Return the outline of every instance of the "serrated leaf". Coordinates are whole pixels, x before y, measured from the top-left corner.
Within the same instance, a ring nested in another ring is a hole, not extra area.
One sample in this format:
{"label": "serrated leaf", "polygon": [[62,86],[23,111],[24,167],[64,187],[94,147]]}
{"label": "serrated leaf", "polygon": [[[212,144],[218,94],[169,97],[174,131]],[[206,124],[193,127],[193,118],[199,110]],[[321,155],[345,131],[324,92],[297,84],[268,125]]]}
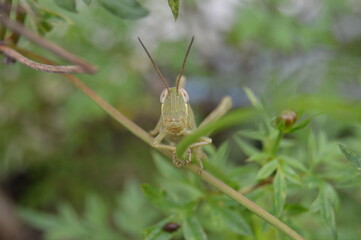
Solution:
{"label": "serrated leaf", "polygon": [[87,221],[92,225],[97,226],[106,226],[108,215],[106,207],[104,203],[98,196],[94,195],[91,195],[87,197],[86,201],[85,216],[84,216]]}
{"label": "serrated leaf", "polygon": [[[124,188],[120,195],[118,195],[116,200],[117,206],[112,213],[114,223],[116,227],[120,229],[124,232],[130,235],[134,235],[139,233],[139,231],[143,229],[147,226],[154,221],[154,220],[158,215],[158,211],[153,208],[150,204],[149,200],[145,197],[138,182],[134,180],[127,180],[124,186]],[[148,214],[144,214],[145,211]]]}
{"label": "serrated leaf", "polygon": [[70,223],[74,223],[79,221],[79,217],[78,215],[72,207],[68,204],[61,204],[59,207],[59,214],[66,222]]}
{"label": "serrated leaf", "polygon": [[220,167],[224,166],[227,159],[228,159],[229,153],[230,151],[228,142],[224,142],[216,151],[214,154],[210,155],[210,159],[209,161],[213,163],[216,166]]}
{"label": "serrated leaf", "polygon": [[168,0],[169,7],[170,7],[173,14],[175,20],[177,20],[179,11],[179,0]]}
{"label": "serrated leaf", "polygon": [[149,13],[147,9],[143,8],[136,0],[120,0],[122,1],[116,0],[98,0],[101,5],[108,11],[113,14],[121,18],[135,20],[144,17]]}
{"label": "serrated leaf", "polygon": [[169,240],[172,238],[172,234],[168,233],[164,231],[160,228],[156,227],[151,227],[144,230],[144,231],[142,235],[144,240]]}
{"label": "serrated leaf", "polygon": [[296,169],[301,170],[303,172],[305,172],[307,170],[303,163],[300,160],[285,156],[280,156],[279,159],[280,159],[286,163],[286,164],[291,166]]}
{"label": "serrated leaf", "polygon": [[270,176],[277,168],[278,164],[278,162],[275,158],[275,160],[273,160],[264,165],[258,172],[256,178],[257,180],[261,180],[266,178]]}
{"label": "serrated leaf", "polygon": [[77,13],[76,7],[76,3],[75,0],[54,0],[57,5],[62,8],[68,11],[75,13]]}
{"label": "serrated leaf", "polygon": [[144,240],[167,240],[171,239],[173,234],[166,232],[162,230],[163,225],[171,221],[171,218],[167,218],[163,220],[154,225],[147,228],[142,231],[142,236]]}
{"label": "serrated leaf", "polygon": [[284,173],[286,178],[291,182],[297,185],[300,185],[301,183],[301,181],[299,177],[295,171],[291,167],[287,166],[285,166],[284,169]]}
{"label": "serrated leaf", "polygon": [[327,226],[329,226],[332,232],[333,238],[333,239],[337,240],[336,222],[334,210],[332,206],[331,200],[330,200],[328,195],[326,194],[325,190],[323,190],[321,195],[320,204],[320,209],[321,215]]}
{"label": "serrated leaf", "polygon": [[19,211],[21,218],[22,218],[31,225],[42,230],[46,231],[51,228],[55,227],[58,225],[58,221],[55,216],[54,216],[50,214],[40,213],[36,211],[28,209],[20,209]]}
{"label": "serrated leaf", "polygon": [[207,240],[207,237],[203,229],[203,228],[198,220],[195,216],[194,216],[185,217],[185,218],[182,225],[183,227],[183,232],[185,240]]}
{"label": "serrated leaf", "polygon": [[238,211],[224,207],[220,208],[217,209],[221,212],[221,216],[225,224],[229,229],[238,234],[246,236],[250,236],[253,235],[252,231],[250,227],[247,222],[246,222]]}
{"label": "serrated leaf", "polygon": [[276,175],[273,182],[274,194],[274,200],[275,214],[276,216],[280,216],[281,213],[284,206],[286,197],[287,185],[284,177],[282,172],[281,171],[277,171]]}
{"label": "serrated leaf", "polygon": [[361,172],[361,154],[351,151],[348,149],[343,145],[339,144],[339,148],[340,148],[342,152],[349,161],[351,161],[356,168],[357,170]]}
{"label": "serrated leaf", "polygon": [[259,153],[259,150],[257,149],[252,145],[242,139],[238,137],[235,137],[236,142],[237,144],[240,148],[246,155],[250,157],[255,154]]}
{"label": "serrated leaf", "polygon": [[145,195],[149,200],[156,208],[164,210],[168,210],[173,208],[177,206],[176,203],[174,203],[166,193],[164,190],[162,190],[155,188],[148,184],[143,184],[142,187],[143,191]]}

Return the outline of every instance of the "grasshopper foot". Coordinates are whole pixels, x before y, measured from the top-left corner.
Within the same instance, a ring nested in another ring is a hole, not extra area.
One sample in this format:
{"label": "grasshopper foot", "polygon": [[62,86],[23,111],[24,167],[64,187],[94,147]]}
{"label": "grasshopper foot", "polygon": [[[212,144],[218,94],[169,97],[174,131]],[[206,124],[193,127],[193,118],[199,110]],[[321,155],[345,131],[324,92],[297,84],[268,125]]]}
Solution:
{"label": "grasshopper foot", "polygon": [[180,168],[182,166],[182,162],[178,159],[175,152],[173,152],[173,156],[172,161],[173,159],[173,165],[177,167],[178,168]]}
{"label": "grasshopper foot", "polygon": [[192,153],[191,155],[191,151],[189,148],[186,150],[187,158],[188,159],[184,160],[184,165],[187,165],[191,163]]}

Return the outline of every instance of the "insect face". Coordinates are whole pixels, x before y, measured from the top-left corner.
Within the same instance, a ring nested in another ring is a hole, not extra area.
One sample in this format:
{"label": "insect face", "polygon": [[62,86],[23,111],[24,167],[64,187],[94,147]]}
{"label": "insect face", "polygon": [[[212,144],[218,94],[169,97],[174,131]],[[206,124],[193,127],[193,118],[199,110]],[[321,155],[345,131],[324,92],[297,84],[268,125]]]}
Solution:
{"label": "insect face", "polygon": [[170,88],[169,90],[165,89],[161,95],[162,109],[161,107],[162,113],[162,118],[163,124],[166,130],[170,133],[176,135],[182,135],[187,126],[188,114],[188,95],[183,88],[178,89],[178,93],[176,88]]}

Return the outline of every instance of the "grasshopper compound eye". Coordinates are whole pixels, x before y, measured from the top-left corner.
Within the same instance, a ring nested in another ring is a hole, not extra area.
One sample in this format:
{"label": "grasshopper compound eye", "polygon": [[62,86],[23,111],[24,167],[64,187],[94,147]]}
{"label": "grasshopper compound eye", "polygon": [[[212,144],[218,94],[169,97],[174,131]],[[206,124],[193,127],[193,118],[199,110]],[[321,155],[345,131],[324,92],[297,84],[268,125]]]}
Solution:
{"label": "grasshopper compound eye", "polygon": [[163,104],[168,93],[168,89],[164,89],[160,96],[160,102]]}
{"label": "grasshopper compound eye", "polygon": [[189,100],[189,96],[185,89],[181,88],[179,88],[179,91],[182,95],[185,103],[186,101],[186,104]]}

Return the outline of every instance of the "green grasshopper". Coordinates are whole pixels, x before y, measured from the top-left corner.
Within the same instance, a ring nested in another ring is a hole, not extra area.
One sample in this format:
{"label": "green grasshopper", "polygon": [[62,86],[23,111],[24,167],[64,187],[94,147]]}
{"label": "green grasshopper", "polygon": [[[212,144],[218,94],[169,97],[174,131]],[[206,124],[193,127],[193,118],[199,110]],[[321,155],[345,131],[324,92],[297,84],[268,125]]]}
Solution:
{"label": "green grasshopper", "polygon": [[[150,131],[151,135],[155,136],[152,146],[158,149],[171,151],[173,156],[173,163],[177,168],[191,163],[192,155],[192,151],[197,160],[201,170],[203,169],[202,158],[204,154],[200,147],[211,144],[212,139],[207,137],[202,137],[196,142],[190,145],[186,151],[186,160],[181,160],[177,158],[175,144],[179,142],[183,137],[192,133],[197,128],[195,123],[193,111],[189,105],[189,97],[187,92],[182,86],[184,85],[185,79],[182,74],[184,70],[185,64],[194,39],[193,36],[183,61],[180,73],[176,80],[176,87],[170,88],[155,62],[138,36],[138,39],[151,61],[159,76],[164,83],[166,88],[163,91],[160,96],[161,108],[161,116],[154,130]],[[210,114],[206,119],[208,122],[223,115],[230,108],[231,102],[229,97],[222,102],[226,103],[219,107],[217,113]],[[163,144],[163,140],[169,141],[169,144]]]}

